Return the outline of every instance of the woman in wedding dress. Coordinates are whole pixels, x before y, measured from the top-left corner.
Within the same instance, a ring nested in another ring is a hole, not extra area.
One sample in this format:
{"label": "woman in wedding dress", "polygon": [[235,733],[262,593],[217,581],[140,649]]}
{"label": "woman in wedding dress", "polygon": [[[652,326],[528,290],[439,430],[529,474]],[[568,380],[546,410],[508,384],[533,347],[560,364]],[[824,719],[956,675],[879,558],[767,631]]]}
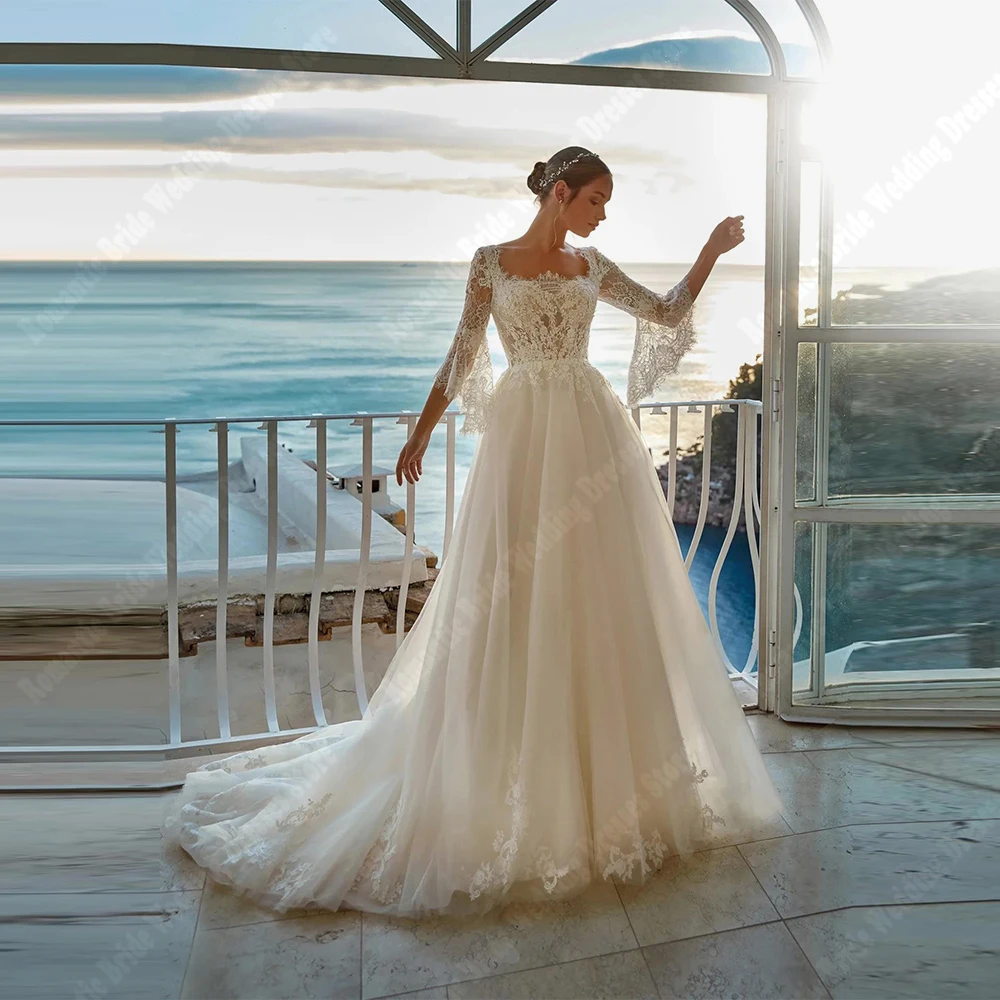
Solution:
{"label": "woman in wedding dress", "polygon": [[[582,147],[570,147],[537,164],[527,183],[541,203],[535,220],[521,239],[475,250],[460,324],[416,426],[399,457],[396,481],[416,481],[432,429],[451,399],[461,397],[465,433],[481,433],[458,510],[451,548],[424,607],[394,655],[362,718],[323,728],[305,737],[211,762],[188,775],[164,830],[214,877],[278,911],[301,907],[346,908],[403,915],[478,913],[512,901],[561,899],[576,895],[600,878],[642,883],[670,857],[771,835],[782,806],[692,589],[660,482],[642,436],[616,392],[587,358],[590,325],[599,299],[636,317],[635,347],[628,374],[627,405],[632,406],[655,390],[694,342],[693,303],[718,256],[743,241],[741,216],[718,225],[689,274],[665,294],[641,286],[593,246],[570,247],[566,232],[586,238],[605,217],[613,180],[602,159]],[[485,330],[492,313],[510,364],[495,384]]]}

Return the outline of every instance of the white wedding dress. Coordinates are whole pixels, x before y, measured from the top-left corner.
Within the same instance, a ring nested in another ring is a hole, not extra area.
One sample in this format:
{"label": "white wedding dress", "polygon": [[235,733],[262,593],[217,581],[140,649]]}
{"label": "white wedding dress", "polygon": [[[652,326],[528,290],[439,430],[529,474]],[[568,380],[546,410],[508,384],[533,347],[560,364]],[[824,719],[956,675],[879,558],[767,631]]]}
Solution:
{"label": "white wedding dress", "polygon": [[[486,245],[472,259],[462,319],[436,381],[466,410],[462,433],[481,432],[460,503],[450,552],[416,622],[404,637],[363,717],[285,743],[231,756],[189,773],[164,830],[216,878],[275,910],[316,906],[408,915],[482,912],[504,902],[569,898],[600,878],[642,883],[669,856],[770,835],[782,806],[688,579],[660,482],[640,432],[607,380],[587,359],[590,326],[599,298],[636,316],[635,350],[628,376],[628,405],[648,396],[673,370],[694,339],[692,299],[685,280],[663,295],[638,284],[593,246],[580,249],[590,268],[585,275],[512,276],[500,263],[500,248]],[[510,364],[494,385],[486,332],[492,312]]]}

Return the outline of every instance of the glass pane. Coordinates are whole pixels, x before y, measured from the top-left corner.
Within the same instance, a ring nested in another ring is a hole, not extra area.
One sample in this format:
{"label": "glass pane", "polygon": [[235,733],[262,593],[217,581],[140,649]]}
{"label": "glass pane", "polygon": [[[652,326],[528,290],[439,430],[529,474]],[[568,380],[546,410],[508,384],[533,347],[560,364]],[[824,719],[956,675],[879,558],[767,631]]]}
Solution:
{"label": "glass pane", "polygon": [[1000,678],[1000,618],[997,611],[997,595],[1000,591],[1000,526],[915,523],[911,524],[830,524],[828,528],[825,664],[825,682],[828,687],[858,681],[905,681],[960,677],[983,680]]}
{"label": "glass pane", "polygon": [[796,395],[796,501],[810,501],[816,499],[815,488],[816,433],[818,345],[814,343],[798,344]]}
{"label": "glass pane", "polygon": [[529,5],[529,0],[489,0],[485,3],[473,3],[472,8],[472,43],[474,48],[483,42]]}
{"label": "glass pane", "polygon": [[803,146],[823,149],[829,142],[829,137],[826,130],[831,120],[831,107],[834,101],[834,95],[827,89],[802,98],[802,110],[800,118],[800,140]]}
{"label": "glass pane", "polygon": [[437,56],[399,19],[376,0],[357,0],[351,3],[332,3],[328,0],[262,0],[238,5],[238,10],[227,0],[178,0],[138,3],[133,0],[35,0],[4,19],[4,39],[9,42],[121,42],[191,44],[417,56]]}
{"label": "glass pane", "polygon": [[[835,188],[835,206],[831,323],[836,326],[1000,325],[1000,262],[975,234],[966,231],[972,219],[962,214],[973,207],[966,199],[980,181],[968,181],[949,178],[948,184],[939,186],[957,203],[953,214],[939,203],[929,215],[915,209],[912,215],[886,220],[868,203],[874,198],[888,213],[894,209],[885,186],[877,183],[860,199]],[[978,260],[969,259],[975,246]]]}
{"label": "glass pane", "polygon": [[810,77],[817,78],[822,75],[822,67],[814,37],[797,3],[793,0],[754,0],[754,5],[764,17],[780,42],[785,60],[789,77]]}
{"label": "glass pane", "polygon": [[811,654],[812,647],[813,561],[815,525],[797,521],[794,525],[794,575],[793,660],[793,692],[809,691],[814,687],[812,675]]}
{"label": "glass pane", "polygon": [[831,345],[829,484],[831,497],[879,495],[1000,494],[1000,345],[970,344],[840,344]]}
{"label": "glass pane", "polygon": [[456,0],[406,0],[407,6],[440,35],[449,45],[457,46]]}
{"label": "glass pane", "polygon": [[746,21],[731,7],[720,0],[693,5],[670,0],[654,3],[631,2],[618,4],[614,17],[609,17],[607,0],[558,0],[489,57],[496,60],[727,72],[769,75],[770,66],[766,51]]}
{"label": "glass pane", "polygon": [[810,127],[830,165],[835,186],[833,323],[851,325],[1000,324],[1000,244],[982,216],[984,194],[995,191],[997,134],[1000,123],[1000,74],[995,49],[1000,17],[995,3],[973,0],[948,7],[948,34],[963,44],[942,44],[940,8],[927,6],[916,17],[913,3],[883,0],[876,4],[829,0],[820,7],[829,24],[839,66],[847,67],[823,110],[817,104]]}
{"label": "glass pane", "polygon": [[799,277],[798,298],[799,315],[798,320],[799,326],[818,326],[818,268],[820,201],[822,177],[822,168],[819,163],[806,161],[801,164],[800,193]]}

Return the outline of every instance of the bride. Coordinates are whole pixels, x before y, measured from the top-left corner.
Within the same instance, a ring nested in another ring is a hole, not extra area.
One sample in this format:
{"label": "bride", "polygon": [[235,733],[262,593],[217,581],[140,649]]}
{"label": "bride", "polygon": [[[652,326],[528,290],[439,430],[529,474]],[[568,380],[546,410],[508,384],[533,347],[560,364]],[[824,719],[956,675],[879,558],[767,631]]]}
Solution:
{"label": "bride", "polygon": [[[633,406],[655,390],[693,343],[692,305],[718,257],[743,241],[742,216],[727,218],[714,230],[690,272],[668,293],[656,293],[633,280],[595,247],[565,244],[567,231],[586,238],[606,216],[612,176],[599,155],[571,146],[536,165],[527,182],[540,201],[537,215],[524,237],[475,250],[461,320],[416,426],[398,458],[397,482],[418,480],[429,437],[449,401],[460,395],[465,416],[462,433],[482,433],[466,480],[449,554],[417,620],[402,640],[362,718],[326,727],[302,738],[213,761],[190,773],[165,822],[165,832],[216,878],[271,908],[317,907],[412,915],[480,913],[507,902],[569,898],[600,878],[642,883],[671,856],[767,836],[782,806],[690,584],[660,482],[640,432],[606,378],[587,360],[589,332],[597,300],[608,301],[636,318],[635,348],[628,374],[627,404]],[[494,384],[485,330],[492,313],[510,365]]]}

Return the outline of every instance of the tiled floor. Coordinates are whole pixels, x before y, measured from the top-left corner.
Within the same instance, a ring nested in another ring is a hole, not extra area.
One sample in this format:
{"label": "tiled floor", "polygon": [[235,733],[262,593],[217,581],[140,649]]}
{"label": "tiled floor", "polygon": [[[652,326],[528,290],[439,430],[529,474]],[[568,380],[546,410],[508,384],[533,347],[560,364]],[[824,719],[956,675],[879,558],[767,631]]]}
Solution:
{"label": "tiled floor", "polygon": [[1000,731],[872,729],[790,724],[760,714],[749,718],[787,805],[786,828],[770,839],[709,851],[665,868],[643,888],[604,883],[576,900],[545,906],[514,905],[480,918],[405,920],[344,911],[322,915],[290,914],[277,918],[210,882],[182,853],[163,858],[157,834],[165,795],[5,795],[0,820],[0,996],[78,998],[357,998],[661,998],[872,997],[994,998],[1000,995]]}

